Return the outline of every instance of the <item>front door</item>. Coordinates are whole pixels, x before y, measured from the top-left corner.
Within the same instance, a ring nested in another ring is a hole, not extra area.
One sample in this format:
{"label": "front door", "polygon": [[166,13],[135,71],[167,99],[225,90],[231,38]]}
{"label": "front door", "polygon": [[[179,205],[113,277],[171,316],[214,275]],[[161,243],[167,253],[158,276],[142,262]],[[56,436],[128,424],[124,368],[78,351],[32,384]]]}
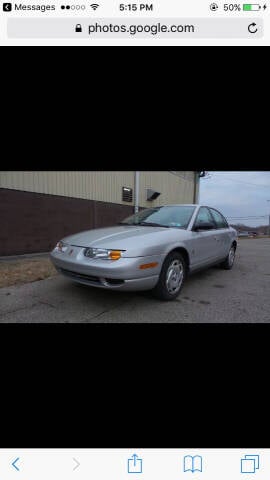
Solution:
{"label": "front door", "polygon": [[200,268],[211,264],[218,260],[219,256],[219,244],[217,240],[217,231],[216,226],[210,213],[208,207],[201,207],[195,220],[194,225],[198,226],[202,223],[207,222],[212,223],[213,229],[209,230],[199,231],[191,231],[192,237],[190,242],[191,248],[191,262],[190,266],[192,270],[193,269]]}

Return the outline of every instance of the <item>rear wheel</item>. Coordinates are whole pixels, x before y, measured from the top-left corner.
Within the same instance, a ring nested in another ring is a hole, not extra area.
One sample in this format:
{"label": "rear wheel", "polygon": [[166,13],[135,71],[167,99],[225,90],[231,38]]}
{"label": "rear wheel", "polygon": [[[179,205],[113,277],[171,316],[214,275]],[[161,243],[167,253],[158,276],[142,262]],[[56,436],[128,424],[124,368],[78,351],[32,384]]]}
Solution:
{"label": "rear wheel", "polygon": [[153,294],[158,298],[164,300],[174,300],[179,294],[184,282],[186,275],[186,263],[182,255],[178,252],[173,252],[168,255],[163,264],[162,268],[157,285],[153,290]]}
{"label": "rear wheel", "polygon": [[220,264],[221,268],[226,269],[228,270],[232,268],[234,263],[235,257],[236,249],[235,245],[232,245],[231,247],[228,255],[224,262],[223,262]]}

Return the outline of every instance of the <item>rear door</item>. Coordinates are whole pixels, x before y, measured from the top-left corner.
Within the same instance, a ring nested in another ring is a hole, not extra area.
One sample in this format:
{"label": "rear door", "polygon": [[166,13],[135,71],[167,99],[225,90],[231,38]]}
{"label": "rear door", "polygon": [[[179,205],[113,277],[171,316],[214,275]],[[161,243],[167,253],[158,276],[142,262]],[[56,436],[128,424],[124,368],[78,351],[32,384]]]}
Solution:
{"label": "rear door", "polygon": [[202,223],[207,222],[212,223],[213,227],[211,230],[197,231],[191,231],[191,239],[189,242],[191,249],[190,259],[191,263],[190,265],[191,269],[201,268],[205,266],[210,265],[216,261],[219,257],[219,246],[217,240],[217,228],[212,216],[208,208],[209,207],[200,207],[199,211],[195,220],[193,226],[198,226]]}
{"label": "rear door", "polygon": [[218,254],[221,259],[225,258],[228,254],[230,249],[231,243],[231,238],[230,233],[229,226],[226,220],[221,213],[216,210],[217,209],[209,208],[215,222],[217,228],[216,231],[217,244],[218,250]]}

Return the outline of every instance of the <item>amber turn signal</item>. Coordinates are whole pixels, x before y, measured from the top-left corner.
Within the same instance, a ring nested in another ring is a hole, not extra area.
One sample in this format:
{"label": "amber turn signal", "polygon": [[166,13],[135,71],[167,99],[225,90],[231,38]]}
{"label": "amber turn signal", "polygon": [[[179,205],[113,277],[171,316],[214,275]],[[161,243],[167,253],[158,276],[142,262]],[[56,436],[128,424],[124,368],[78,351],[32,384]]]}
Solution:
{"label": "amber turn signal", "polygon": [[121,251],[116,250],[112,250],[111,252],[110,250],[109,257],[112,260],[119,260],[117,259],[121,258]]}
{"label": "amber turn signal", "polygon": [[151,262],[153,263],[143,264],[138,267],[141,269],[153,268],[157,266],[158,264],[158,262]]}

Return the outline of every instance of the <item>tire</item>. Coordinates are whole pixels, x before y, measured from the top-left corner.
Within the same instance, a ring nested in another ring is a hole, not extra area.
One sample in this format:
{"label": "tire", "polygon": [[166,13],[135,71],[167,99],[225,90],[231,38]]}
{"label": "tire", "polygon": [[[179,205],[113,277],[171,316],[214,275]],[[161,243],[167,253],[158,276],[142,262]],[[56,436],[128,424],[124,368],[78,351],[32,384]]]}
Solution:
{"label": "tire", "polygon": [[166,258],[163,264],[157,285],[152,291],[153,295],[158,298],[162,300],[168,301],[173,300],[178,296],[181,290],[185,280],[187,271],[187,267],[186,262],[183,256],[178,252],[171,252]]}
{"label": "tire", "polygon": [[220,265],[221,268],[228,270],[232,269],[234,262],[235,258],[236,246],[232,244],[228,255],[224,262],[223,261]]}

